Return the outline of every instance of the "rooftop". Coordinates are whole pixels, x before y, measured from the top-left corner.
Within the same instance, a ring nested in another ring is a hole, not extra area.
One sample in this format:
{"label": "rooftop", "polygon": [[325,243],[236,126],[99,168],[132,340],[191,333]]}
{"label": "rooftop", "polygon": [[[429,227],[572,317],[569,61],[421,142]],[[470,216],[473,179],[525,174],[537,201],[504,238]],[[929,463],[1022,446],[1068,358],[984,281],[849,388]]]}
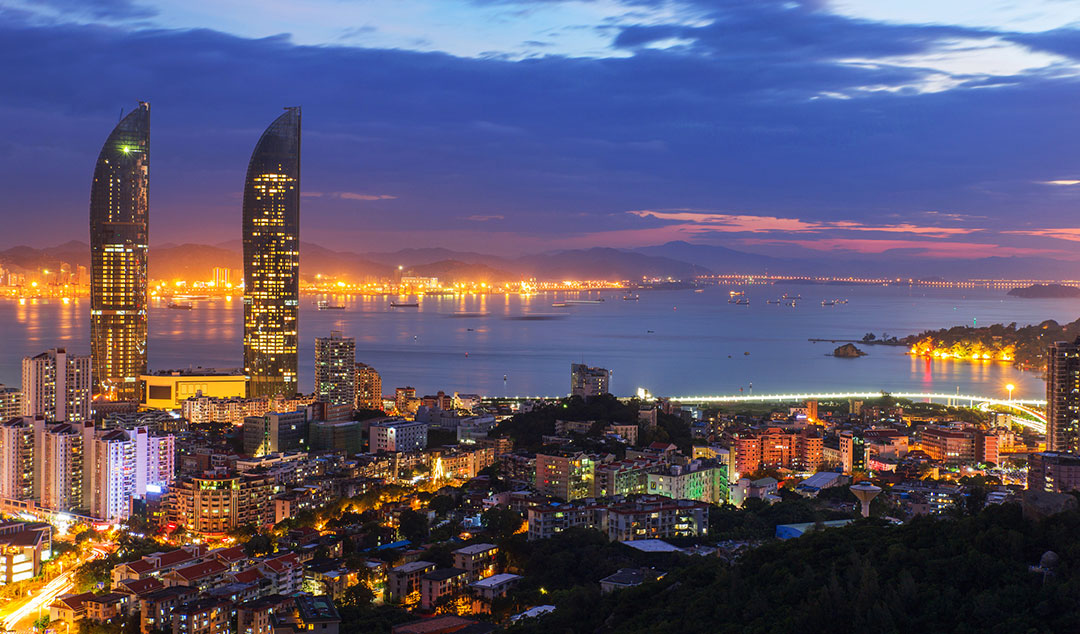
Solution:
{"label": "rooftop", "polygon": [[484,553],[497,548],[494,544],[486,543],[479,543],[477,544],[472,544],[453,551],[456,554],[475,555]]}
{"label": "rooftop", "polygon": [[471,584],[473,587],[484,588],[491,588],[522,578],[520,575],[505,573],[497,574],[475,582]]}
{"label": "rooftop", "polygon": [[466,575],[468,571],[458,568],[443,568],[427,573],[421,578],[431,581],[445,581],[460,576]]}

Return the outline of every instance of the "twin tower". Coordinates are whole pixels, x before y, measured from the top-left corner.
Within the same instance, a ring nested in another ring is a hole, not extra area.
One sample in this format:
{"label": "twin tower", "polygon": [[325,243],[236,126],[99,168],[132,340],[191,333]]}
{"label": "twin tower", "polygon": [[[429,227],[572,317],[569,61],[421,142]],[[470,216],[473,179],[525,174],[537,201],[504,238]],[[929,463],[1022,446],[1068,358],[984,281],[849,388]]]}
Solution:
{"label": "twin tower", "polygon": [[[141,101],[138,107],[121,120],[109,136],[98,157],[91,190],[90,215],[91,273],[91,348],[93,393],[115,400],[138,399],[138,377],[147,372],[148,306],[147,258],[149,209],[150,105]],[[262,134],[250,158],[244,185],[242,222],[244,274],[244,369],[249,378],[248,396],[294,395],[297,391],[298,367],[300,157],[300,107],[288,108]]]}

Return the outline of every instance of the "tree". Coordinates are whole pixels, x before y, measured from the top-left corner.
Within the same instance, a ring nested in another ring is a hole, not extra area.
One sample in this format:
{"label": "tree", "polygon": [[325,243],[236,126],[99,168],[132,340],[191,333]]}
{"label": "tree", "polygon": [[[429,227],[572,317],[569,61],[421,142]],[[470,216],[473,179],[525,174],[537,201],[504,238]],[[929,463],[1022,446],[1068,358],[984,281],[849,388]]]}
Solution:
{"label": "tree", "polygon": [[404,538],[415,544],[421,543],[428,536],[428,521],[426,517],[417,512],[410,509],[406,509],[400,513],[398,520],[398,527],[399,535]]}
{"label": "tree", "polygon": [[367,584],[362,581],[345,590],[339,602],[339,606],[354,608],[358,608],[370,606],[375,597],[373,592]]}
{"label": "tree", "polygon": [[481,516],[481,523],[484,528],[496,536],[503,538],[511,536],[520,529],[524,521],[521,515],[511,509],[495,507],[484,512]]}
{"label": "tree", "polygon": [[274,541],[270,536],[263,534],[255,534],[248,539],[243,546],[245,554],[249,557],[254,557],[271,553],[275,551],[275,545]]}
{"label": "tree", "polygon": [[428,508],[440,516],[444,516],[450,511],[458,506],[457,502],[452,496],[444,495],[435,495],[428,503]]}

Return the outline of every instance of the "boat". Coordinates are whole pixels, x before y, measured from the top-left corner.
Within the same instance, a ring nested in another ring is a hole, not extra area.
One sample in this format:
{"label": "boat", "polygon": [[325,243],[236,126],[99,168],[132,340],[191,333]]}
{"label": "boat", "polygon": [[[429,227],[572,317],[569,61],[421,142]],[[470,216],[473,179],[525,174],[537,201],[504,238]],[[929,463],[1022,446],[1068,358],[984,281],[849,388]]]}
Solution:
{"label": "boat", "polygon": [[822,306],[834,306],[836,302],[832,300],[823,300],[821,303]]}
{"label": "boat", "polygon": [[416,302],[398,302],[390,301],[390,307],[395,308],[403,308],[407,307],[418,308],[420,303]]}
{"label": "boat", "polygon": [[733,302],[737,305],[749,305],[750,302],[748,298],[740,298]]}
{"label": "boat", "polygon": [[186,300],[205,300],[209,299],[209,295],[196,295],[182,294],[181,295],[177,295],[173,296],[177,299]]}
{"label": "boat", "polygon": [[635,294],[631,295],[632,294],[626,294],[628,295],[624,295],[622,299],[625,301],[638,301],[640,298],[640,296]]}
{"label": "boat", "polygon": [[193,305],[188,302],[172,302],[168,304],[168,309],[193,310]]}
{"label": "boat", "polygon": [[838,304],[844,304],[848,303],[848,300],[846,299],[837,299],[836,302]]}
{"label": "boat", "polygon": [[767,305],[768,304],[781,304],[782,300],[778,299],[774,300],[769,299],[771,300],[766,300]]}
{"label": "boat", "polygon": [[704,292],[704,289],[700,288],[694,290],[695,293],[700,293]]}
{"label": "boat", "polygon": [[317,310],[344,310],[346,306],[339,305],[335,305],[326,300],[321,300],[317,302]]}
{"label": "boat", "polygon": [[567,304],[599,304],[605,301],[602,297],[598,299],[569,299],[564,302]]}
{"label": "boat", "polygon": [[741,291],[730,291],[729,296],[728,303],[737,303],[738,298],[742,297],[745,293]]}
{"label": "boat", "polygon": [[568,306],[569,305],[565,302],[556,302],[551,304],[552,307],[559,308],[564,308]]}
{"label": "boat", "polygon": [[782,299],[798,300],[802,299],[800,294],[798,294],[793,296],[786,293],[782,296]]}

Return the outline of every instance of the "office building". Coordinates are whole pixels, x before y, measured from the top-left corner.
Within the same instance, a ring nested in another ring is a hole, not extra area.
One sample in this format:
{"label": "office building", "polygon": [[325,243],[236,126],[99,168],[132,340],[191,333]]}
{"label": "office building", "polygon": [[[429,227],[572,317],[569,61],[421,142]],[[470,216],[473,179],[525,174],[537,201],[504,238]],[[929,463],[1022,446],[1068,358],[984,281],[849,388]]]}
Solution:
{"label": "office building", "polygon": [[383,410],[381,375],[374,368],[363,363],[355,363],[355,409]]}
{"label": "office building", "polygon": [[374,423],[369,427],[370,451],[374,453],[420,451],[427,448],[428,424],[421,422],[398,420],[389,420]]}
{"label": "office building", "polygon": [[115,400],[137,399],[138,377],[147,371],[147,253],[148,247],[150,106],[142,101],[138,107],[121,120],[103,146],[96,163],[91,191],[90,214],[91,268],[91,356],[93,360],[93,392]]}
{"label": "office building", "polygon": [[0,421],[6,421],[22,415],[22,393],[19,388],[5,386],[0,383]]}
{"label": "office building", "polygon": [[1055,342],[1050,347],[1048,357],[1047,380],[1047,451],[1080,454],[1080,338],[1075,342]]}
{"label": "office building", "polygon": [[22,416],[41,417],[50,422],[71,421],[79,422],[91,419],[91,357],[70,354],[63,348],[55,348],[32,357],[25,357],[22,362]]}
{"label": "office building", "polygon": [[297,392],[298,366],[300,159],[300,108],[288,108],[264,132],[253,151],[246,174],[243,198],[244,324],[244,371],[250,377],[249,396],[293,395]]}
{"label": "office building", "polygon": [[28,500],[34,498],[34,433],[33,418],[11,418],[0,424],[0,497],[15,500]]}
{"label": "office building", "polygon": [[247,378],[241,369],[218,369],[198,367],[184,370],[166,370],[139,376],[140,387],[139,392],[140,404],[143,408],[172,410],[181,409],[185,400],[195,397],[224,398],[245,398],[247,390]]}
{"label": "office building", "polygon": [[310,442],[312,451],[340,452],[347,456],[358,454],[363,451],[362,426],[359,421],[314,421],[309,424],[310,434]]}
{"label": "office building", "polygon": [[341,331],[332,331],[329,337],[316,337],[315,350],[315,390],[319,401],[337,405],[346,404],[353,406],[356,401],[356,382],[355,339],[351,337],[344,337]]}
{"label": "office building", "polygon": [[583,398],[588,398],[608,394],[610,386],[610,371],[604,368],[590,367],[583,364],[571,364],[571,396],[579,396]]}
{"label": "office building", "polygon": [[308,425],[311,419],[311,409],[306,407],[292,412],[272,412],[265,415],[245,418],[243,428],[244,452],[251,456],[262,456],[267,454],[299,450],[305,448],[308,432]]}

